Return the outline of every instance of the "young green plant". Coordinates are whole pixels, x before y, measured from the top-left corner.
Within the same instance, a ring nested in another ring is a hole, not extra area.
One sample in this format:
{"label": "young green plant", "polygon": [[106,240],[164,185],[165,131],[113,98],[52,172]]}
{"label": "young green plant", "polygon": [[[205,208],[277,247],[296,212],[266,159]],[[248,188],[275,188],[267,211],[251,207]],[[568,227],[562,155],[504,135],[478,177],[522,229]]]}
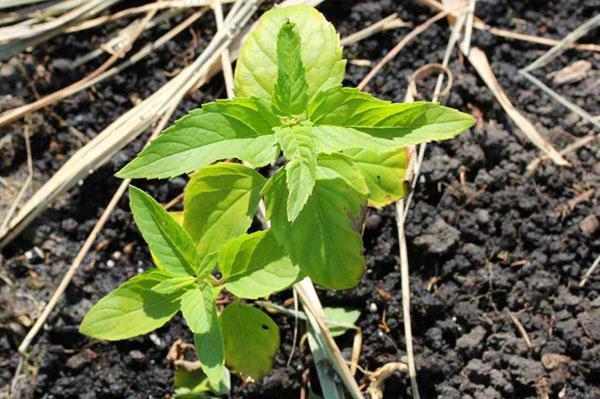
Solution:
{"label": "young green plant", "polygon": [[[215,300],[225,290],[236,298],[252,300],[283,290],[306,275],[326,289],[348,289],[358,284],[365,267],[361,237],[366,206],[382,207],[399,199],[405,194],[404,176],[408,161],[407,146],[429,141],[450,139],[474,124],[473,118],[456,110],[426,102],[395,104],[342,85],[345,67],[338,35],[333,26],[314,8],[299,6],[274,9],[264,14],[243,45],[235,71],[235,98],[206,104],[176,122],[117,174],[124,178],[167,178],[193,172],[185,190],[183,214],[168,214],[150,196],[132,186],[129,195],[134,218],[155,259],[156,268],[132,278],[97,303],[82,322],[81,332],[102,339],[123,339],[143,334],[163,325],[180,310],[194,335],[199,359],[212,385],[220,383],[226,363],[233,371],[256,378],[268,371],[279,342],[278,328],[266,314],[236,299],[220,313]],[[261,199],[265,200],[270,229],[248,233]],[[283,155],[284,164],[268,179],[251,167],[229,162],[212,163],[233,157],[257,168],[272,166]]]}

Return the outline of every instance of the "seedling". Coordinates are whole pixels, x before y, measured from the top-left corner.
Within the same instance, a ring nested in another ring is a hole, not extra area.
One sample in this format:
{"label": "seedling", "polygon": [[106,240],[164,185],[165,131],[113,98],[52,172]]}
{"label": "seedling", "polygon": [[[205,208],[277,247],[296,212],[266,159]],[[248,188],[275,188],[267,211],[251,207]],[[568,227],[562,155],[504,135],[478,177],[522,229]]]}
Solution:
{"label": "seedling", "polygon": [[[406,146],[428,141],[450,139],[474,124],[473,117],[427,101],[395,105],[354,89],[341,86],[345,69],[339,38],[333,26],[314,8],[299,6],[271,10],[263,15],[242,47],[235,71],[235,98],[206,104],[176,122],[117,174],[124,178],[167,178],[194,171],[185,189],[183,213],[169,214],[147,194],[132,186],[130,190],[130,203],[134,218],[154,258],[156,267],[133,278],[99,301],[88,313],[81,326],[81,332],[100,339],[117,340],[144,334],[163,325],[180,310],[194,336],[199,360],[212,386],[217,386],[225,374],[224,365],[237,372],[256,379],[268,371],[279,344],[278,327],[265,313],[236,299],[219,314],[216,299],[224,289],[238,299],[252,300],[283,290],[306,275],[326,289],[346,289],[357,285],[365,268],[361,234],[366,206],[383,207],[405,195],[404,176],[408,160]],[[252,168],[238,163],[214,162],[234,157],[258,168],[273,164],[283,154],[286,163],[268,179]],[[266,216],[272,225],[271,229],[247,233],[262,199],[266,202]]]}

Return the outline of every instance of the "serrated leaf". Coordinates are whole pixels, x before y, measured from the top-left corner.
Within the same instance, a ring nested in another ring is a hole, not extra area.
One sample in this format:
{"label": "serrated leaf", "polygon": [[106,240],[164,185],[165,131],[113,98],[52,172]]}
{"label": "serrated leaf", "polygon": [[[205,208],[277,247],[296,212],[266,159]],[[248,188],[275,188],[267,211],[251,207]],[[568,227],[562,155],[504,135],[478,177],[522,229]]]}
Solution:
{"label": "serrated leaf", "polygon": [[[181,226],[183,226],[183,211],[171,211],[167,213]],[[166,269],[165,268],[151,251],[150,251],[152,259],[157,269],[160,270],[164,271]]]}
{"label": "serrated leaf", "polygon": [[316,176],[317,155],[318,153],[314,136],[309,125],[302,124],[288,127],[283,127],[276,129],[278,141],[288,162],[285,168],[287,177],[288,191],[287,214],[288,220],[292,221],[296,218],[310,196],[314,187]]}
{"label": "serrated leaf", "polygon": [[297,280],[300,272],[298,267],[292,264],[289,258],[285,255],[283,247],[276,241],[271,231],[266,230],[240,236],[228,242],[220,251],[219,260],[220,269],[225,280],[225,287],[238,298],[255,299],[267,296],[273,293],[287,288]]}
{"label": "serrated leaf", "polygon": [[350,156],[354,164],[358,169],[366,181],[369,191],[369,205],[375,207],[380,208],[396,201],[405,196],[407,192],[407,188],[404,179],[408,163],[409,154],[406,148],[399,148],[392,151],[382,153],[378,153],[367,149],[353,149],[345,150],[344,154]]}
{"label": "serrated leaf", "polygon": [[359,310],[349,309],[338,307],[325,307],[323,308],[332,337],[336,337],[344,334],[347,330],[355,328],[355,324],[361,313]]}
{"label": "serrated leaf", "polygon": [[145,334],[162,326],[174,316],[179,309],[178,294],[164,295],[152,291],[153,287],[169,278],[168,274],[155,270],[151,270],[132,278],[104,297],[93,306],[82,321],[80,328],[81,333],[98,339],[111,340],[121,340]]}
{"label": "serrated leaf", "polygon": [[202,369],[206,374],[212,384],[216,386],[223,377],[224,369],[224,346],[217,313],[215,300],[211,285],[205,284],[202,288],[198,287],[185,293],[181,300],[181,310],[185,320],[194,335],[195,346]]}
{"label": "serrated leaf", "polygon": [[339,153],[332,154],[320,154],[318,159],[317,178],[321,180],[335,179],[340,178],[352,187],[359,193],[366,196],[369,194],[369,189],[365,180],[360,171],[349,156]]}
{"label": "serrated leaf", "polygon": [[284,116],[290,116],[305,114],[308,102],[308,89],[301,57],[301,48],[300,37],[295,29],[296,25],[292,22],[282,24],[282,26],[277,36],[277,55],[278,69],[277,80],[272,99],[272,108],[276,114]]}
{"label": "serrated leaf", "polygon": [[319,91],[341,84],[345,69],[345,62],[342,58],[342,50],[336,30],[315,8],[304,6],[294,6],[282,8],[276,8],[267,12],[259,19],[257,28],[247,37],[241,49],[235,72],[235,90],[236,96],[243,97],[255,96],[270,101],[274,91],[274,87],[277,80],[277,33],[283,24],[289,21],[296,24],[296,28],[301,40],[301,59],[304,67],[309,99]]}
{"label": "serrated leaf", "polygon": [[183,276],[181,277],[173,277],[161,282],[157,285],[152,288],[152,292],[153,291],[159,294],[170,294],[179,293],[183,294],[186,290],[194,286],[195,277],[189,276]]}
{"label": "serrated leaf", "polygon": [[322,152],[327,153],[332,153],[351,148],[366,148],[378,151],[386,151],[399,146],[391,140],[379,138],[372,135],[352,128],[339,126],[325,125],[315,125],[313,128],[314,135],[318,140]]}
{"label": "serrated leaf", "polygon": [[232,303],[225,308],[219,317],[224,339],[226,364],[234,371],[257,380],[269,371],[272,365],[272,360],[279,347],[279,329],[272,319],[263,312],[253,307],[238,303]]}
{"label": "serrated leaf", "polygon": [[184,226],[196,244],[199,252],[204,257],[219,249],[222,244],[239,235],[245,233],[251,224],[260,199],[260,193],[266,181],[264,177],[254,170],[240,164],[226,163],[220,163],[203,168],[193,175],[184,190]]}
{"label": "serrated leaf", "polygon": [[171,177],[190,172],[219,160],[227,158],[238,158],[258,167],[274,162],[278,151],[275,137],[272,133],[272,128],[279,125],[279,120],[270,110],[269,105],[261,100],[253,98],[238,98],[230,100],[219,100],[213,103],[206,104],[200,109],[194,110],[166,130],[133,160],[117,173],[118,178],[162,178]]}
{"label": "serrated leaf", "polygon": [[[388,149],[394,146],[406,146],[434,140],[443,140],[451,138],[474,125],[475,120],[471,116],[435,103],[419,102],[398,104],[377,99],[366,93],[361,92],[353,88],[335,87],[317,95],[309,105],[309,118],[315,126],[334,126],[350,128],[356,131],[348,135],[348,147],[379,149],[372,146],[363,146],[365,137],[360,136],[355,132],[361,132],[377,138],[374,145],[386,143],[378,140],[388,140],[393,141]],[[340,130],[333,129],[330,133],[334,136],[324,140],[328,148],[343,149]],[[356,140],[356,146],[352,141]]]}
{"label": "serrated leaf", "polygon": [[135,221],[152,253],[157,259],[162,268],[175,276],[181,276],[194,275],[197,268],[200,264],[200,259],[194,243],[187,231],[176,222],[151,196],[134,186],[129,188],[130,205]]}
{"label": "serrated leaf", "polygon": [[364,259],[362,255],[362,222],[366,205],[366,197],[358,192],[341,178],[317,180],[312,195],[294,222],[289,222],[286,216],[285,203],[287,190],[284,173],[277,173],[264,190],[268,214],[271,218],[273,231],[278,241],[284,245],[292,261],[299,266],[302,272],[324,287],[331,289],[344,289],[353,287],[358,283],[365,267]]}

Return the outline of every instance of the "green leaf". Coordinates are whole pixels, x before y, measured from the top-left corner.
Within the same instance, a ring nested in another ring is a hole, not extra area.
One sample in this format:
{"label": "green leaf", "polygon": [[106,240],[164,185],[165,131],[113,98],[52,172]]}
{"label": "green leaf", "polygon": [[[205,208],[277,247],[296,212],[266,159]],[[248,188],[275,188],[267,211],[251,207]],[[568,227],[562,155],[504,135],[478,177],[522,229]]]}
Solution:
{"label": "green leaf", "polygon": [[220,163],[203,168],[192,176],[184,191],[184,225],[196,244],[200,254],[204,257],[220,248],[222,244],[239,235],[245,233],[251,224],[260,199],[260,193],[266,181],[264,177],[254,170],[240,164]]}
{"label": "green leaf", "polygon": [[222,379],[218,385],[211,384],[206,375],[199,369],[195,369],[189,370],[184,367],[176,367],[174,379],[175,394],[174,399],[205,399],[214,398],[215,396],[210,394],[211,392],[220,396],[224,396],[230,394],[230,375],[226,368]]}
{"label": "green leaf", "polygon": [[298,215],[306,203],[312,192],[316,180],[317,149],[315,138],[309,125],[302,124],[294,126],[277,128],[276,133],[283,152],[288,162],[285,167],[289,192],[288,196],[287,213],[288,220],[293,221]]}
{"label": "green leaf", "polygon": [[228,242],[220,251],[219,261],[220,269],[226,282],[225,287],[238,298],[256,299],[287,288],[299,278],[299,268],[293,264],[285,254],[283,248],[275,239],[271,231],[266,230],[240,236]]}
{"label": "green leaf", "polygon": [[82,321],[80,328],[81,333],[98,339],[109,340],[121,340],[145,334],[162,326],[174,316],[179,309],[178,294],[164,295],[152,291],[153,287],[169,278],[169,275],[157,270],[151,270],[132,278],[104,297],[93,306]]}
{"label": "green leaf", "polygon": [[259,19],[257,28],[247,37],[241,49],[235,72],[235,95],[241,97],[259,97],[270,102],[278,75],[277,34],[283,24],[289,21],[296,24],[296,30],[301,40],[301,60],[304,67],[309,99],[313,97],[318,91],[327,89],[342,83],[346,63],[342,58],[342,50],[339,40],[339,36],[332,25],[315,8],[304,6],[293,6],[282,8],[275,8],[266,13]]}
{"label": "green leaf", "polygon": [[181,311],[186,322],[191,331],[195,334],[204,333],[210,329],[212,312],[216,312],[215,306],[215,302],[211,286],[204,283],[202,288],[198,287],[198,286],[193,289],[186,292],[181,299]]}
{"label": "green leaf", "polygon": [[278,70],[277,81],[274,91],[272,101],[272,107],[275,113],[284,116],[290,116],[305,114],[308,101],[307,87],[304,70],[301,57],[301,47],[300,38],[295,28],[295,24],[292,22],[283,24],[277,36],[277,52]]}
{"label": "green leaf", "polygon": [[365,196],[369,195],[369,189],[365,180],[365,179],[350,157],[340,153],[335,153],[333,154],[320,154],[318,159],[317,178],[320,180],[329,180],[339,178],[343,180],[352,187],[359,193]]}
{"label": "green leaf", "polygon": [[188,289],[194,286],[195,277],[191,276],[183,276],[181,277],[173,277],[161,282],[157,285],[152,288],[152,292],[153,291],[159,294],[166,294],[183,293]]}
{"label": "green leaf", "polygon": [[363,176],[368,186],[369,192],[369,205],[375,207],[380,208],[396,201],[404,197],[407,192],[406,184],[404,179],[408,163],[409,154],[406,148],[399,148],[392,151],[382,153],[378,153],[367,149],[351,149],[344,151],[344,154],[349,155],[357,168]]}
{"label": "green leaf", "polygon": [[358,283],[364,270],[364,259],[362,255],[362,223],[366,206],[366,197],[355,190],[344,179],[335,177],[317,180],[313,193],[295,221],[290,223],[286,217],[285,202],[287,191],[284,173],[277,173],[264,190],[268,213],[272,221],[272,229],[278,241],[285,246],[293,262],[299,266],[302,272],[324,287],[332,289],[344,289],[353,287]]}
{"label": "green leaf", "polygon": [[[325,126],[335,126],[353,129],[380,139],[393,140],[392,146],[406,146],[434,140],[443,140],[451,138],[474,125],[475,121],[473,117],[455,110],[434,103],[420,102],[397,104],[377,99],[366,93],[361,92],[353,88],[343,88],[338,86],[317,95],[309,105],[308,117],[314,125]],[[339,137],[329,138],[330,143],[325,147],[340,149],[341,142]],[[349,141],[364,142],[364,137],[360,140],[353,131],[349,136]],[[349,146],[365,148],[349,142]],[[332,130],[332,134],[341,135],[339,131]],[[377,149],[370,146],[366,148]],[[376,141],[380,144],[385,142]]]}
{"label": "green leaf", "polygon": [[253,307],[238,303],[233,303],[228,305],[220,315],[220,322],[224,338],[226,364],[234,371],[257,380],[269,371],[272,365],[272,360],[278,349],[280,340],[279,335],[279,329],[272,319],[263,312]]}
{"label": "green leaf", "polygon": [[205,256],[202,260],[197,275],[198,279],[204,279],[210,276],[212,271],[217,268],[218,252],[219,251],[215,251]]}
{"label": "green leaf", "polygon": [[394,141],[386,139],[382,139],[355,129],[341,126],[321,125],[314,125],[313,130],[314,134],[318,141],[322,152],[327,153],[332,153],[351,148],[365,148],[378,151],[389,151],[390,148],[399,147]]}
{"label": "green leaf", "polygon": [[187,291],[181,299],[181,310],[184,318],[190,329],[194,335],[195,346],[202,369],[208,377],[211,384],[216,386],[223,377],[224,367],[224,351],[223,340],[218,320],[215,299],[213,295],[212,287],[205,283],[202,288],[198,287],[192,290]]}
{"label": "green leaf", "polygon": [[135,221],[151,251],[163,268],[174,276],[181,276],[194,275],[196,269],[200,263],[200,259],[194,243],[188,233],[169,215],[167,211],[149,195],[136,187],[130,186],[129,192],[130,200],[130,205]]}
{"label": "green leaf", "polygon": [[268,103],[254,98],[238,98],[230,100],[219,100],[213,103],[206,104],[200,109],[194,110],[166,130],[133,160],[117,173],[118,178],[162,178],[171,177],[190,172],[219,160],[229,158],[238,158],[258,167],[274,162],[278,152],[275,137],[272,133],[272,129],[280,124],[278,118],[271,112]]}
{"label": "green leaf", "polygon": [[344,334],[347,330],[355,328],[355,324],[360,316],[361,312],[357,310],[342,308],[324,307],[324,311],[329,328],[332,336],[336,337]]}

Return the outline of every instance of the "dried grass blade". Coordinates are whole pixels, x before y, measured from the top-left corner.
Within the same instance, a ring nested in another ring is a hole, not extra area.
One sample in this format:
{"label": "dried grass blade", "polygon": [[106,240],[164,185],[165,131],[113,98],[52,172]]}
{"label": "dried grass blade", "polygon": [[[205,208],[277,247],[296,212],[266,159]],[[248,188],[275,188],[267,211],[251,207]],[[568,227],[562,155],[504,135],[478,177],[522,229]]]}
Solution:
{"label": "dried grass blade", "polygon": [[528,119],[523,116],[514,106],[510,101],[501,87],[494,74],[485,53],[477,47],[471,49],[468,58],[470,62],[477,71],[482,79],[493,93],[505,111],[520,129],[526,137],[552,160],[557,165],[565,166],[570,165],[568,161],[564,159],[551,143],[542,136]]}
{"label": "dried grass blade", "polygon": [[0,232],[0,249],[8,243],[59,195],[109,159],[118,151],[156,121],[159,115],[169,108],[173,101],[177,100],[186,93],[199,81],[205,81],[211,70],[211,66],[219,59],[221,51],[229,45],[234,37],[247,22],[262,0],[253,0],[246,3],[232,20],[230,28],[223,33],[217,33],[206,49],[191,65],[187,67],[155,93],[120,117],[74,154],[52,178],[38,190],[19,212],[6,229]]}

